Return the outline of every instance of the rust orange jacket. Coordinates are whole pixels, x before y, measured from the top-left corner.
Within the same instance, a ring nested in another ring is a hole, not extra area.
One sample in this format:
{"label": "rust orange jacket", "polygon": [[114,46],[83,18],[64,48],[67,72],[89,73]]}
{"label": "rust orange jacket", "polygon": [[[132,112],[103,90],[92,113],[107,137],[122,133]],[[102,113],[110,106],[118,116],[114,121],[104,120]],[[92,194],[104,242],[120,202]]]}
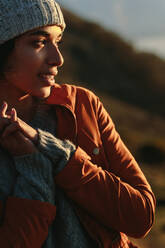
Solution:
{"label": "rust orange jacket", "polygon": [[[91,92],[83,88],[69,85],[56,85],[52,90],[50,97],[47,100],[47,104],[54,105],[57,122],[57,137],[63,139],[69,139],[76,145],[77,149],[65,168],[55,177],[55,183],[59,185],[73,202],[73,205],[83,225],[91,237],[97,241],[98,247],[109,248],[130,248],[134,247],[128,239],[126,235],[136,238],[140,238],[147,234],[153,223],[155,207],[155,199],[151,189],[146,179],[135,160],[123,143],[118,134],[110,117],[104,108],[98,97]],[[48,203],[44,203],[39,201],[9,197],[6,202],[6,206],[0,205],[0,213],[4,216],[2,224],[0,228],[0,245],[5,248],[13,247],[22,248],[40,248],[47,236],[49,226],[55,218],[56,208]]]}

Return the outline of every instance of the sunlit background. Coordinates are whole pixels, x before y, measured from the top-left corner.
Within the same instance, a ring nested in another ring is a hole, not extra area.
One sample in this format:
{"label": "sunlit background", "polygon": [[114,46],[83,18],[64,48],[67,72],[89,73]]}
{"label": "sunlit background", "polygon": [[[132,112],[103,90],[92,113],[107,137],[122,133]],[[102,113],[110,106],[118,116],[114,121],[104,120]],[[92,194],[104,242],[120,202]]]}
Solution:
{"label": "sunlit background", "polygon": [[150,51],[155,53],[165,59],[165,0],[61,0],[60,3],[75,13],[90,20],[94,21],[102,25],[108,29],[113,30],[119,34],[127,40],[131,41],[137,48],[141,50]]}

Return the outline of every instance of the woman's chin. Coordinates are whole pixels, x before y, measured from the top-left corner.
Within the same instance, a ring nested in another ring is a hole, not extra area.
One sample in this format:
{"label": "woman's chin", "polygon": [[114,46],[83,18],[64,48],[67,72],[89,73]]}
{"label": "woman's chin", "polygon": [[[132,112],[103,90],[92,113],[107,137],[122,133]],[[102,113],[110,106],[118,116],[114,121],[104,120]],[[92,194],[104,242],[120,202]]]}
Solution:
{"label": "woman's chin", "polygon": [[40,99],[44,99],[48,98],[51,92],[51,87],[45,87],[31,94],[34,96]]}

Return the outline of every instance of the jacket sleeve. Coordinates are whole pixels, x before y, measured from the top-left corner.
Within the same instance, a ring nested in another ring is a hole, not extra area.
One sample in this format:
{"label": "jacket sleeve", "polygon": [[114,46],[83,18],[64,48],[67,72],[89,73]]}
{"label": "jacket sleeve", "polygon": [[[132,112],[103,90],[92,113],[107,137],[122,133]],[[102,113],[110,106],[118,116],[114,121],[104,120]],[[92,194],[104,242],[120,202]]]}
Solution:
{"label": "jacket sleeve", "polygon": [[67,165],[55,178],[56,183],[63,188],[69,197],[78,205],[86,211],[99,222],[105,226],[126,234],[133,237],[138,238],[144,236],[150,229],[153,223],[155,207],[155,198],[149,185],[144,175],[133,157],[123,143],[119,135],[115,129],[114,125],[110,117],[104,108],[98,98],[95,102],[94,109],[97,117],[102,143],[102,149],[104,150],[107,164],[104,168],[91,162],[89,155],[85,151],[78,147],[75,153],[72,157]]}
{"label": "jacket sleeve", "polygon": [[14,197],[9,197],[6,202],[5,213],[3,211],[2,202],[0,202],[0,216],[4,215],[4,224],[0,228],[0,241],[1,247],[8,248],[23,248],[21,247],[30,248],[41,248],[48,234],[48,227],[52,222],[55,217],[56,211],[56,207],[46,202],[41,202],[37,200],[22,199]]}

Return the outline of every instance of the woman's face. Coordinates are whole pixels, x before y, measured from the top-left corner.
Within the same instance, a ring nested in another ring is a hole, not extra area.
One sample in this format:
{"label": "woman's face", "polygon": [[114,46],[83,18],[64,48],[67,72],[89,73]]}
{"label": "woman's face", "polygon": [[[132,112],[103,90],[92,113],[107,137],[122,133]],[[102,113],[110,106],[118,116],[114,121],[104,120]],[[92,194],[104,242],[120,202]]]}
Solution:
{"label": "woman's face", "polygon": [[60,27],[54,25],[52,26],[48,26],[36,29],[25,34],[16,39],[15,45],[14,49],[8,59],[5,69],[5,80],[8,84],[9,90],[13,90],[13,94],[17,97],[28,93],[33,96],[40,98],[45,98],[49,96],[51,88],[55,82],[55,77],[58,72],[58,67],[62,66],[63,62],[63,58],[59,50],[58,44],[61,40],[62,36],[62,32]]}

